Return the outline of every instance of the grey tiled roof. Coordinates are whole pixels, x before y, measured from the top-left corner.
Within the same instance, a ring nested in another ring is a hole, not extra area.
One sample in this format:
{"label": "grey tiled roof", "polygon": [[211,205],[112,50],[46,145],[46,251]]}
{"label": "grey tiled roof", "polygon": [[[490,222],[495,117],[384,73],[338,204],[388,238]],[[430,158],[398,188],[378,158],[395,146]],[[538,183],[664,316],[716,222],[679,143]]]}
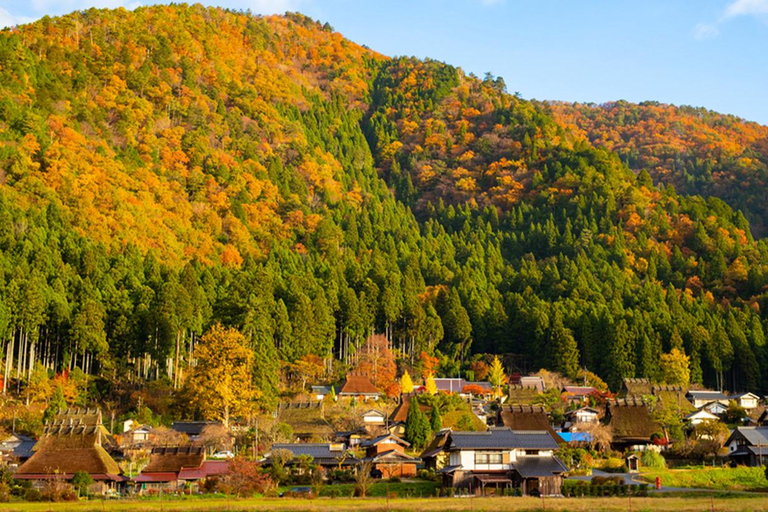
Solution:
{"label": "grey tiled roof", "polygon": [[521,457],[514,463],[514,467],[523,478],[538,477],[545,477],[550,476],[568,471],[568,468],[556,457],[542,457],[533,456],[529,457]]}
{"label": "grey tiled roof", "polygon": [[[739,427],[733,431],[731,438],[738,433],[739,433],[751,444],[756,446],[761,444],[768,453],[768,427]],[[730,440],[726,442],[730,442]]]}
{"label": "grey tiled roof", "polygon": [[696,390],[688,390],[688,395],[695,399],[700,400],[724,400],[729,398],[728,395],[718,391]]}
{"label": "grey tiled roof", "polygon": [[450,450],[473,449],[557,449],[558,445],[548,431],[514,431],[508,428],[496,428],[483,432],[451,432],[450,437]]}

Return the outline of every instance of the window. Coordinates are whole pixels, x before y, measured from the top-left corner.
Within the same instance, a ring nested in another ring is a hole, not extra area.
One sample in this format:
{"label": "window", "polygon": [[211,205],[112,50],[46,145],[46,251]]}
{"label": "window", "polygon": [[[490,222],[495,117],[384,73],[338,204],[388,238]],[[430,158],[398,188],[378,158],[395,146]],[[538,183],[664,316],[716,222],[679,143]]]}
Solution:
{"label": "window", "polygon": [[475,452],[475,464],[502,464],[502,452]]}

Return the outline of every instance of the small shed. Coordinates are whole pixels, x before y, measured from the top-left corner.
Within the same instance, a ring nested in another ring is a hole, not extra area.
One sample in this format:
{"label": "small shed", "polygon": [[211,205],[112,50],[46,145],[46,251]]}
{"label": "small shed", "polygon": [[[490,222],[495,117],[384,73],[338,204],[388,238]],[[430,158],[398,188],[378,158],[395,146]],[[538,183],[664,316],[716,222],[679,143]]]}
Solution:
{"label": "small shed", "polygon": [[640,458],[635,454],[629,454],[626,458],[626,463],[629,473],[638,473],[640,466]]}

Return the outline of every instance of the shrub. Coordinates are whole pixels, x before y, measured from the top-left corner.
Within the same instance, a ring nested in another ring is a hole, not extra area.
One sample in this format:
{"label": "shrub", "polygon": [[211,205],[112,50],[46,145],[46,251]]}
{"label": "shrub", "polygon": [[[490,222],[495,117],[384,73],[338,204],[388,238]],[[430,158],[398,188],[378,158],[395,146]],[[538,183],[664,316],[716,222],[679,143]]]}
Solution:
{"label": "shrub", "polygon": [[4,483],[0,483],[0,502],[6,502],[10,501],[12,495],[11,491],[11,487],[6,483],[2,482]]}
{"label": "shrub", "polygon": [[393,476],[388,479],[389,484],[390,483],[400,483],[401,481],[400,477],[396,476]]}
{"label": "shrub", "polygon": [[658,469],[666,468],[666,462],[663,456],[659,453],[653,450],[649,450],[642,453],[641,460],[642,465],[646,467]]}
{"label": "shrub", "polygon": [[27,490],[24,499],[27,501],[33,502],[42,501],[43,497],[42,493],[37,489],[31,488]]}

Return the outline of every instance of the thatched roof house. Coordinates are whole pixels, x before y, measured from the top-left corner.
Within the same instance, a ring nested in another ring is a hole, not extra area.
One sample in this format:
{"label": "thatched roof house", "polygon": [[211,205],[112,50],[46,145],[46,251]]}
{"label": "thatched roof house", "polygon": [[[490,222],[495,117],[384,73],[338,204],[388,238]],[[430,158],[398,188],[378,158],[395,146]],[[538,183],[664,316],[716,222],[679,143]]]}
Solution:
{"label": "thatched roof house", "polygon": [[200,446],[189,445],[180,447],[157,447],[152,450],[149,463],[133,481],[146,487],[151,486],[172,487],[181,485],[186,481],[198,481],[213,476],[219,476],[227,473],[228,467],[228,460],[205,460],[204,448]]}
{"label": "thatched roof house", "polygon": [[71,479],[75,473],[82,471],[89,473],[94,480],[110,486],[115,483],[125,481],[117,464],[104,447],[113,447],[114,441],[102,423],[101,412],[97,409],[68,409],[59,411],[51,422],[45,425],[43,435],[35,446],[33,456],[20,466],[14,477],[18,479],[32,480],[39,482],[52,478]]}
{"label": "thatched roof house", "polygon": [[380,394],[379,390],[375,386],[368,377],[361,375],[348,375],[338,394],[339,397],[348,397],[369,398],[378,399]]}
{"label": "thatched roof house", "polygon": [[652,417],[649,409],[643,400],[636,399],[615,399],[607,402],[606,417],[606,423],[612,428],[614,448],[619,449],[640,445],[646,445],[651,443],[651,435],[662,431]]}
{"label": "thatched roof house", "polygon": [[291,402],[281,403],[278,408],[277,418],[280,422],[288,424],[292,429],[295,437],[301,440],[329,440],[334,438],[335,430],[326,419],[324,413],[324,404],[321,402]]}
{"label": "thatched roof house", "polygon": [[543,406],[529,405],[507,405],[501,407],[497,414],[497,426],[510,428],[515,431],[547,431],[555,440],[558,444],[564,442],[560,436],[555,432],[551,425],[547,411]]}

